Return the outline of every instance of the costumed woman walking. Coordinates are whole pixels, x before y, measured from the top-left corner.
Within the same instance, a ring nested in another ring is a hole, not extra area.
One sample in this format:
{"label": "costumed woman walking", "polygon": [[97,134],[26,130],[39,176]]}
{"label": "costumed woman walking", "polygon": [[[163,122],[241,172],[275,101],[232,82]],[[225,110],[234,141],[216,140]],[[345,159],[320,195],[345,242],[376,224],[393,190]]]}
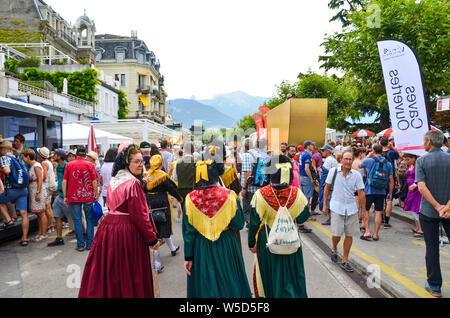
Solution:
{"label": "costumed woman walking", "polygon": [[[161,155],[153,155],[150,160],[150,168],[144,175],[144,188],[146,192],[147,202],[151,212],[151,215],[156,226],[158,239],[164,239],[170,249],[172,256],[175,256],[180,247],[173,244],[171,236],[173,233],[173,214],[171,201],[168,196],[169,194],[181,203],[183,199],[178,192],[176,184],[170,179],[169,175],[162,170],[163,164],[163,160]],[[159,251],[155,251],[155,257],[154,268],[159,274],[163,269],[159,255]]]}
{"label": "costumed woman walking", "polygon": [[[250,226],[248,236],[249,249],[255,254],[254,281],[255,297],[278,298],[307,298],[303,258],[301,245],[296,252],[288,255],[272,254],[266,246],[267,238],[280,207],[286,206],[292,219],[302,225],[310,216],[307,199],[299,188],[290,185],[293,178],[292,166],[287,156],[272,157],[272,164],[277,160],[276,173],[270,175],[270,184],[258,190],[255,194],[251,203]],[[268,227],[266,232],[264,226]]]}
{"label": "costumed woman walking", "polygon": [[219,164],[210,159],[206,161],[200,161],[196,163],[195,182],[194,190],[186,196],[185,207],[185,213],[183,213],[183,230],[185,261],[185,270],[187,274],[187,298],[251,298],[251,293],[246,274],[241,250],[234,232],[242,229],[244,225],[244,218],[237,195],[231,190],[218,186],[219,177],[224,171],[223,163]]}
{"label": "costumed woman walking", "polygon": [[95,236],[85,267],[79,293],[79,298],[154,298],[152,271],[148,246],[155,250],[159,248],[159,244],[154,226],[148,218],[149,211],[141,181],[144,163],[141,153],[135,145],[131,145],[119,153],[115,161],[112,175],[107,194],[107,204],[110,211],[100,225]]}

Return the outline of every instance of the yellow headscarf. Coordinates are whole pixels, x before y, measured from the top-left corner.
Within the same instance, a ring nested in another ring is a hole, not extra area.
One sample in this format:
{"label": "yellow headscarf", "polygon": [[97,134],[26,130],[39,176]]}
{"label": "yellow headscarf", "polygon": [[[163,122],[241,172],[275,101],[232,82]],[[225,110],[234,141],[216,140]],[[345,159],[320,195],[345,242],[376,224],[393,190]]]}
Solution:
{"label": "yellow headscarf", "polygon": [[148,190],[150,190],[154,188],[159,185],[166,180],[169,176],[163,171],[160,168],[163,162],[161,155],[153,155],[150,160],[150,167],[151,167],[144,175],[144,177],[151,177],[151,181],[147,183],[146,188]]}
{"label": "yellow headscarf", "polygon": [[162,156],[160,155],[153,155],[150,160],[150,168],[149,173],[152,174],[153,174],[153,172],[159,169],[160,169],[161,165],[163,162]]}

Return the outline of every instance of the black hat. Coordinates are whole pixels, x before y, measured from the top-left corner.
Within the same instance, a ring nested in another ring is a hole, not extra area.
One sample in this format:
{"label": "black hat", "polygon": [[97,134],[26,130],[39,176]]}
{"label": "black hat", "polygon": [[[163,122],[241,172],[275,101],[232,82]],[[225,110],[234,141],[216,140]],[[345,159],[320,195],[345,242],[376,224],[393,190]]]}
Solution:
{"label": "black hat", "polygon": [[82,147],[78,147],[80,148],[77,148],[77,156],[81,157],[86,156],[86,148]]}
{"label": "black hat", "polygon": [[61,156],[60,157],[64,160],[65,160],[67,156],[66,152],[62,149],[58,149],[54,151],[55,155]]}
{"label": "black hat", "polygon": [[144,141],[140,143],[139,147],[141,151],[146,152],[150,152],[151,150],[151,144],[149,142],[145,141]]}

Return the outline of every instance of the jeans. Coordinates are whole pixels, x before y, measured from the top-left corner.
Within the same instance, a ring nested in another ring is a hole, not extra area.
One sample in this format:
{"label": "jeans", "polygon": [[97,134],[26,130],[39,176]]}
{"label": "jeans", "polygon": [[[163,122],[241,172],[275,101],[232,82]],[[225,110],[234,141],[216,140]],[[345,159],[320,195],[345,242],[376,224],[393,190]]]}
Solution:
{"label": "jeans", "polygon": [[[72,213],[74,224],[77,241],[77,247],[83,247],[90,248],[92,244],[94,236],[93,206],[94,202],[85,202],[81,203],[70,203],[70,207],[72,211]],[[86,225],[86,230],[87,242],[84,238],[82,228],[82,207],[85,213]]]}
{"label": "jeans", "polygon": [[243,211],[245,220],[247,223],[250,219],[251,205],[251,203],[254,193],[250,192],[246,192],[246,194],[243,198]]}
{"label": "jeans", "polygon": [[435,218],[431,218],[421,214],[419,216],[420,223],[424,234],[424,238],[426,246],[426,253],[425,257],[427,272],[427,280],[429,285],[441,287],[442,285],[442,278],[439,257],[439,238],[440,234],[439,225],[442,221],[442,224],[448,237],[450,238],[450,219]]}

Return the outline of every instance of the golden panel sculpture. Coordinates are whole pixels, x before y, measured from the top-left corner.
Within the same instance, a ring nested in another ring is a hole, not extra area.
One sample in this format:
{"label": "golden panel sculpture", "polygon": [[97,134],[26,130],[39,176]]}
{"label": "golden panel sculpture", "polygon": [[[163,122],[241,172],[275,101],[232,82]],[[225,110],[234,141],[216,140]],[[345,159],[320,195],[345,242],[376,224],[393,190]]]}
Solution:
{"label": "golden panel sculpture", "polygon": [[[325,141],[325,134],[327,122],[328,99],[289,99],[267,113],[267,129],[270,148],[279,154],[279,144],[284,141],[289,144],[298,145],[302,144],[307,140],[312,140],[320,147],[324,145]],[[275,135],[278,130],[278,137]]]}

